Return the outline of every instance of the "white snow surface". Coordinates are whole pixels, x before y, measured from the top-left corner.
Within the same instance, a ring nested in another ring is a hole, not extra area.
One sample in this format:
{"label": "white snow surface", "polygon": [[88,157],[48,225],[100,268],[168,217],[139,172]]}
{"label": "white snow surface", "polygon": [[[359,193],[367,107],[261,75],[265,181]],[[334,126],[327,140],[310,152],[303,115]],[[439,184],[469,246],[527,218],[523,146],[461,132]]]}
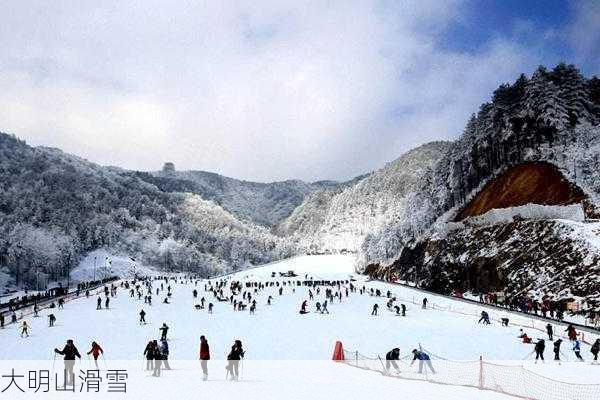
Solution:
{"label": "white snow surface", "polygon": [[[308,288],[284,286],[284,295],[279,297],[276,287],[269,287],[256,295],[257,311],[253,316],[246,311],[234,311],[228,302],[220,302],[203,289],[206,282],[192,283],[170,282],[174,292],[170,304],[162,304],[166,290],[153,298],[153,305],[149,306],[121,289],[111,300],[111,309],[96,310],[96,296],[68,301],[63,310],[53,310],[57,318],[56,327],[47,328],[48,310],[41,310],[39,318],[26,318],[31,327],[31,337],[20,339],[17,327],[12,324],[0,332],[0,367],[3,371],[11,365],[7,360],[15,360],[20,365],[30,360],[53,360],[52,348],[63,346],[66,339],[73,338],[84,358],[81,368],[86,368],[85,353],[94,339],[105,349],[106,364],[130,370],[130,392],[151,399],[168,396],[175,386],[183,398],[195,398],[197,390],[223,398],[239,397],[240,389],[247,398],[280,399],[326,398],[332,400],[365,397],[375,398],[386,397],[398,390],[421,399],[503,399],[509,396],[474,389],[395,379],[329,361],[336,341],[341,340],[347,350],[357,350],[368,356],[383,355],[393,347],[400,346],[402,358],[419,345],[432,354],[453,360],[477,360],[480,355],[486,360],[498,363],[521,364],[541,375],[564,381],[583,383],[600,383],[600,366],[573,362],[568,340],[562,346],[568,360],[559,365],[549,361],[544,364],[533,364],[532,358],[522,362],[534,348],[516,339],[520,326],[501,327],[495,320],[491,326],[477,325],[478,315],[483,308],[476,304],[467,304],[440,296],[428,295],[430,309],[422,310],[419,305],[424,293],[401,286],[379,282],[369,282],[353,272],[355,260],[352,256],[329,255],[298,257],[219,278],[246,281],[297,281],[305,278],[343,280],[353,277],[355,285],[382,289],[384,298],[354,293],[329,305],[330,315],[314,313],[314,302],[324,300],[324,290],[309,303],[310,314],[301,315],[297,312],[303,300],[308,300]],[[141,368],[143,351],[148,340],[158,339],[160,326],[164,321],[169,325],[170,360],[175,371],[164,371],[163,378],[151,378]],[[234,339],[242,339],[246,353],[244,379],[237,390],[224,381],[224,360]],[[506,315],[515,323],[527,326],[525,330],[533,339],[546,336],[539,329],[546,324],[523,316],[487,309],[494,320]],[[211,347],[211,373],[209,382],[202,382],[197,359],[200,335],[206,335]],[[388,289],[409,307],[405,318],[386,310],[385,293]],[[193,308],[202,296],[215,305],[214,314]],[[138,325],[138,313],[144,308],[148,325]],[[292,270],[298,278],[281,278],[278,273]],[[379,303],[379,316],[370,316],[373,303]],[[548,342],[545,356],[551,360],[551,346]],[[589,359],[589,346],[584,346],[582,354]],[[200,292],[197,300],[192,298],[194,287]],[[268,295],[273,295],[273,305],[266,305]],[[562,334],[565,327],[555,326],[556,331]],[[160,281],[155,281],[154,288],[160,287]]]}
{"label": "white snow surface", "polygon": [[88,253],[85,258],[81,260],[77,267],[71,271],[71,279],[75,281],[89,281],[95,278],[98,280],[113,276],[117,276],[124,279],[132,279],[136,274],[139,276],[153,276],[158,272],[150,266],[140,264],[129,256],[117,255],[105,249],[100,249]]}

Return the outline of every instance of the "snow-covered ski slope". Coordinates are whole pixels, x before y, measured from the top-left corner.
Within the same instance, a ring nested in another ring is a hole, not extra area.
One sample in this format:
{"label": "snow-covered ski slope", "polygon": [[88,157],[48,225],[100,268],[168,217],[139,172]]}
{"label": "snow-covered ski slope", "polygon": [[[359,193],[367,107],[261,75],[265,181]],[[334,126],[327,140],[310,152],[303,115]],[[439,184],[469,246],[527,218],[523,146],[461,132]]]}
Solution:
{"label": "snow-covered ski slope", "polygon": [[[303,300],[309,300],[308,287],[285,285],[281,297],[274,285],[256,294],[257,310],[253,316],[247,311],[234,311],[231,303],[218,301],[203,288],[207,281],[181,283],[170,281],[173,293],[170,304],[161,304],[167,288],[158,296],[154,295],[152,307],[132,297],[122,288],[111,300],[110,310],[96,310],[96,296],[66,302],[64,310],[53,310],[57,318],[56,327],[47,328],[48,310],[43,310],[38,318],[26,318],[32,329],[30,338],[20,338],[17,326],[11,325],[0,331],[0,360],[53,360],[53,347],[61,347],[68,338],[73,339],[81,352],[87,351],[92,340],[98,341],[105,350],[107,364],[141,365],[143,349],[149,340],[159,338],[159,327],[164,322],[169,324],[170,362],[192,380],[200,378],[200,373],[189,366],[197,359],[200,334],[209,339],[212,360],[224,360],[234,339],[241,339],[247,352],[247,381],[249,398],[307,398],[299,394],[331,399],[354,397],[351,393],[380,395],[397,390],[424,398],[508,398],[504,395],[472,389],[399,380],[329,362],[335,341],[341,340],[347,350],[356,350],[371,357],[382,356],[393,347],[400,347],[402,358],[419,345],[433,354],[452,360],[484,360],[507,364],[524,363],[526,368],[553,379],[577,383],[600,383],[600,366],[590,364],[589,346],[584,346],[582,353],[587,363],[575,363],[568,340],[562,345],[567,361],[558,366],[552,360],[551,344],[547,342],[545,364],[534,364],[530,356],[533,346],[521,343],[517,338],[519,326],[502,327],[495,320],[491,326],[478,325],[476,316],[483,308],[428,294],[430,308],[425,310],[411,302],[420,304],[423,294],[412,289],[380,282],[369,282],[353,271],[354,260],[351,256],[330,255],[298,257],[220,278],[231,280],[288,282],[312,278],[316,280],[355,280],[353,285],[378,288],[383,292],[382,297],[351,293],[328,305],[330,314],[315,314],[315,302],[324,302],[324,290],[309,303],[310,314],[300,315],[298,311]],[[387,310],[385,294],[388,289],[407,306],[407,317],[401,317]],[[213,314],[194,308],[202,296],[215,305]],[[531,318],[509,315],[510,321],[531,327]],[[164,380],[181,381],[178,371],[166,371]],[[546,336],[537,329],[524,328],[533,339]],[[148,324],[140,326],[138,312],[145,309]],[[218,380],[223,381],[222,361],[216,361]],[[222,382],[208,382],[208,393],[213,393]],[[286,380],[295,385],[317,385],[299,390],[288,387]],[[298,276],[294,278],[281,277],[279,273],[294,271]],[[372,305],[379,304],[379,316],[371,316]],[[492,320],[505,316],[500,312],[491,311]],[[306,368],[311,371],[294,373],[294,368]],[[225,387],[224,398],[235,394]],[[269,294],[274,297],[271,306],[266,305]],[[197,300],[191,295],[194,288],[199,292]],[[154,281],[154,292],[161,282]],[[193,387],[202,388],[203,381]],[[266,389],[267,397],[259,396]]]}

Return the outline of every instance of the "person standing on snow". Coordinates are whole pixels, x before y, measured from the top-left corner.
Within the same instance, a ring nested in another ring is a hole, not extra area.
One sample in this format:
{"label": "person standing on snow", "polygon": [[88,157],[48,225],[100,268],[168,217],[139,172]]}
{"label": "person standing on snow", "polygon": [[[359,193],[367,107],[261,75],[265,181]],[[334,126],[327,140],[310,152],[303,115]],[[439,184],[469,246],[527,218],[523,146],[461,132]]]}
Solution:
{"label": "person standing on snow", "polygon": [[203,334],[200,338],[200,345],[199,358],[201,362],[201,366],[203,374],[203,380],[206,381],[208,377],[208,362],[210,359],[210,351],[208,342]]}
{"label": "person standing on snow", "polygon": [[575,327],[571,324],[569,324],[566,330],[564,331],[568,333],[568,336],[569,340],[574,341],[577,339],[577,333]]}
{"label": "person standing on snow", "polygon": [[430,358],[425,352],[415,349],[414,348],[412,352],[414,356],[412,361],[410,365],[412,366],[415,361],[415,360],[419,360],[419,369],[418,373],[421,374],[423,369],[424,364],[425,366],[425,372],[427,372],[427,368],[428,366],[432,373],[436,373],[432,365]]}
{"label": "person standing on snow", "polygon": [[156,339],[152,343],[152,358],[154,361],[154,365],[153,376],[158,377],[162,376],[161,375],[161,369],[163,356]]}
{"label": "person standing on snow", "polygon": [[426,309],[427,307],[428,300],[425,296],[425,298],[423,298],[422,303],[422,309]]}
{"label": "person standing on snow", "polygon": [[142,309],[139,314],[140,315],[140,319],[139,322],[141,326],[142,322],[144,324],[146,324],[145,316],[146,314],[144,310]]}
{"label": "person standing on snow", "polygon": [[541,359],[543,363],[544,359],[544,357],[543,355],[545,348],[545,342],[543,339],[539,339],[537,343],[535,345],[534,350],[536,354],[535,362],[537,363],[537,359]]}
{"label": "person standing on snow", "polygon": [[20,336],[23,337],[25,334],[27,338],[29,335],[28,331],[29,327],[26,321],[23,321],[21,327],[21,332]]}
{"label": "person standing on snow", "polygon": [[385,363],[386,372],[389,373],[390,371],[390,366],[394,367],[397,373],[400,373],[400,370],[396,361],[398,361],[400,357],[400,349],[398,348],[394,348],[386,354],[386,365]]}
{"label": "person standing on snow", "polygon": [[239,340],[235,340],[234,344],[232,347],[230,352],[227,357],[228,363],[226,368],[231,375],[231,380],[239,380],[239,363],[243,358],[245,353],[242,347],[242,342]]}
{"label": "person standing on snow", "polygon": [[73,371],[75,363],[75,357],[81,359],[81,356],[78,350],[74,344],[73,340],[69,339],[66,344],[63,350],[54,349],[54,352],[64,356],[65,374],[65,386],[70,385],[74,385],[74,373]]}
{"label": "person standing on snow", "polygon": [[553,344],[554,348],[553,349],[555,357],[554,358],[555,361],[560,361],[560,348],[562,341],[562,339],[558,338]]}
{"label": "person standing on snow", "polygon": [[553,339],[553,327],[549,322],[546,326],[546,331],[548,336],[548,340],[552,341]]}
{"label": "person standing on snow", "polygon": [[161,358],[164,364],[164,368],[168,370],[170,370],[171,369],[168,361],[169,351],[169,347],[167,342],[164,338],[163,340],[161,340],[160,348]]}
{"label": "person standing on snow", "polygon": [[161,341],[167,339],[167,335],[169,327],[165,324],[167,323],[163,323],[163,325],[159,329],[161,332]]}
{"label": "person standing on snow", "polygon": [[152,341],[149,341],[146,346],[144,351],[143,354],[146,358],[146,371],[153,370],[153,358],[154,354],[153,343]]}
{"label": "person standing on snow", "polygon": [[53,327],[55,323],[56,319],[55,315],[52,312],[51,315],[50,313],[48,317],[49,319],[49,327]]}
{"label": "person standing on snow", "polygon": [[98,369],[98,365],[97,360],[100,354],[103,354],[103,350],[97,342],[93,341],[91,345],[91,349],[87,352],[87,356],[88,355],[92,354],[94,361],[96,369]]}
{"label": "person standing on snow", "polygon": [[97,301],[97,308],[95,309],[100,310],[102,309],[102,300],[100,296],[98,296]]}

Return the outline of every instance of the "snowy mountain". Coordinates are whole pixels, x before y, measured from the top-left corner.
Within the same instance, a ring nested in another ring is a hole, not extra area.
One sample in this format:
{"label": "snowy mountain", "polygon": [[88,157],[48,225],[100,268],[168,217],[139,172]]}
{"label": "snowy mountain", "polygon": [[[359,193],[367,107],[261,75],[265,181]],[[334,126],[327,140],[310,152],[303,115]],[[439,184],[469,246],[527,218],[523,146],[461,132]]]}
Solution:
{"label": "snowy mountain", "polygon": [[375,232],[391,220],[396,219],[401,213],[406,201],[417,188],[420,180],[435,164],[451,145],[447,142],[431,142],[408,152],[379,170],[336,187],[314,192],[284,221],[278,227],[277,232],[283,235],[290,236],[309,252],[338,252],[342,251],[357,252],[366,236]]}
{"label": "snowy mountain", "polygon": [[[573,285],[574,280],[597,281],[598,260],[586,254],[596,254],[597,240],[587,241],[582,238],[587,225],[569,224],[569,239],[564,235],[563,222],[556,222],[553,214],[536,223],[495,222],[486,227],[472,228],[469,218],[496,208],[510,209],[528,204],[563,205],[580,204],[587,218],[597,218],[600,201],[600,180],[597,172],[600,168],[600,82],[599,78],[585,79],[574,66],[560,64],[550,72],[541,66],[529,79],[523,75],[512,84],[503,85],[495,91],[491,102],[482,105],[479,112],[470,119],[463,134],[423,178],[418,189],[400,218],[389,222],[363,243],[361,265],[376,274],[397,273],[403,278],[415,280],[415,268],[419,270],[418,278],[424,286],[445,291],[465,288],[464,276],[485,274],[500,277],[494,285],[484,285],[481,290],[505,288],[512,294],[523,293],[533,288],[545,289],[548,295],[558,295],[571,288],[580,296],[590,299],[597,299],[598,289],[597,284]],[[550,250],[531,253],[534,238],[546,238],[548,245],[562,249],[565,258],[553,257]],[[544,281],[544,276],[557,280],[551,286]],[[464,224],[456,226],[452,221],[465,220]],[[523,257],[530,259],[529,263],[519,262]],[[515,279],[533,274],[538,277]],[[529,217],[518,214],[517,220]],[[486,266],[481,272],[478,265]]]}
{"label": "snowy mountain", "polygon": [[235,179],[204,171],[177,171],[173,168],[167,168],[151,174],[140,174],[141,179],[145,179],[165,191],[172,192],[190,192],[200,195],[203,199],[213,201],[239,218],[247,220],[257,224],[269,227],[275,225],[290,215],[295,208],[302,203],[308,194],[323,188],[335,187],[336,183],[329,181],[322,181],[311,183],[296,180],[268,183],[249,182]]}
{"label": "snowy mountain", "polygon": [[192,193],[167,192],[139,177],[140,173],[112,167],[103,167],[58,150],[41,147],[34,148],[12,136],[0,133],[0,180],[2,187],[0,198],[0,266],[14,278],[14,284],[36,284],[66,279],[67,275],[87,252],[103,249],[115,256],[133,257],[146,265],[151,265],[164,270],[194,270],[204,274],[213,271],[228,271],[289,256],[293,249],[285,240],[272,234],[265,228],[240,219],[213,202]]}

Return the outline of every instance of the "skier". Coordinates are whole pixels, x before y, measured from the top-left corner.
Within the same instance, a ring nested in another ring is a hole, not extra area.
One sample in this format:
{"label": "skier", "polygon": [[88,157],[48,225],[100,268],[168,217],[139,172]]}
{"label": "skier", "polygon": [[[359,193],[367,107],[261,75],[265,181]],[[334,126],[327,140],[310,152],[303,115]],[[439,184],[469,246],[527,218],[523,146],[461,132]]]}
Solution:
{"label": "skier", "polygon": [[34,312],[34,317],[38,317],[39,308],[37,303],[35,303],[34,306],[33,310]]}
{"label": "skier", "polygon": [[414,356],[412,361],[410,365],[412,366],[415,361],[415,360],[419,360],[419,369],[418,373],[421,374],[423,369],[423,365],[425,364],[425,372],[427,372],[427,368],[428,366],[432,373],[435,373],[435,369],[434,371],[430,358],[425,352],[415,349],[414,348],[412,352]]}
{"label": "skier", "polygon": [[163,325],[159,329],[161,332],[161,341],[167,339],[167,335],[169,327],[165,324],[167,323],[163,323]]}
{"label": "skier", "polygon": [[200,336],[200,347],[199,358],[201,362],[201,366],[203,374],[203,380],[206,381],[208,377],[208,362],[210,359],[210,354],[209,345],[204,335]]}
{"label": "skier", "polygon": [[270,305],[271,305],[272,297],[270,294],[268,297],[267,304]]}
{"label": "skier", "polygon": [[103,350],[99,344],[97,342],[93,341],[91,344],[91,349],[87,352],[87,356],[88,355],[92,354],[94,361],[96,369],[98,369],[98,365],[97,360],[100,354],[103,354]]}
{"label": "skier", "polygon": [[208,306],[208,312],[212,314],[213,312],[213,303],[209,303]]}
{"label": "skier", "polygon": [[427,307],[428,300],[425,296],[425,298],[423,298],[422,303],[422,309],[426,309]]}
{"label": "skier", "polygon": [[560,348],[562,341],[563,340],[559,338],[553,343],[554,349],[553,347],[554,355],[555,355],[554,358],[555,361],[560,361]]}
{"label": "skier", "polygon": [[110,297],[106,297],[105,302],[105,309],[109,309],[109,307]]}
{"label": "skier", "polygon": [[50,313],[48,317],[49,319],[49,327],[53,327],[56,320],[56,318],[54,314],[52,312],[51,315]]}
{"label": "skier", "polygon": [[478,322],[479,323],[481,323],[483,320],[483,323],[488,325],[490,324],[489,315],[486,311],[481,311],[481,316]]}
{"label": "skier", "polygon": [[26,321],[23,321],[21,327],[21,335],[19,336],[23,337],[23,335],[26,335],[26,337],[29,337],[29,335],[28,331],[29,327]]}
{"label": "skier", "polygon": [[102,300],[100,296],[98,296],[97,301],[97,308],[95,309],[99,310],[102,309]]}
{"label": "skier", "polygon": [[146,314],[144,310],[142,309],[139,314],[140,315],[140,319],[139,321],[141,326],[142,322],[144,324],[146,324],[145,316]]}
{"label": "skier", "polygon": [[329,301],[325,300],[322,305],[321,312],[321,313],[325,313],[329,314],[329,312],[327,308],[328,302]]}
{"label": "skier", "polygon": [[165,369],[169,370],[171,369],[168,360],[169,353],[169,349],[167,341],[164,339],[162,340],[161,341],[160,348],[161,358]]}
{"label": "skier", "polygon": [[402,316],[406,316],[406,306],[405,304],[401,304]]}
{"label": "skier", "polygon": [[398,348],[394,348],[386,354],[385,359],[386,357],[386,362],[385,366],[387,374],[390,370],[390,366],[394,367],[397,373],[400,373],[400,370],[396,361],[400,360],[399,359],[400,353],[400,349]]}
{"label": "skier", "polygon": [[545,343],[543,339],[539,339],[537,343],[535,345],[534,350],[536,354],[535,362],[537,363],[537,360],[540,359],[544,362],[544,358],[543,354],[545,349]]}
{"label": "skier", "polygon": [[321,303],[317,301],[316,304],[316,312],[321,313],[322,313],[321,308]]}
{"label": "skier", "polygon": [[74,385],[74,374],[73,370],[75,362],[75,357],[81,359],[81,356],[78,350],[74,344],[72,339],[68,339],[66,344],[62,351],[55,348],[54,351],[56,353],[64,356],[65,376],[65,387],[68,385]]}
{"label": "skier", "polygon": [[546,326],[546,330],[548,335],[548,340],[552,341],[553,339],[553,327],[549,322]]}
{"label": "skier", "polygon": [[583,362],[584,360],[581,355],[580,353],[581,349],[580,347],[580,343],[578,339],[575,339],[573,342],[573,350],[578,360]]}
{"label": "skier", "polygon": [[60,309],[64,309],[64,299],[62,298],[61,297],[58,301],[58,308]]}
{"label": "skier", "polygon": [[373,316],[377,316],[378,310],[379,307],[377,303],[376,302],[373,306],[371,315]]}
{"label": "skier", "polygon": [[146,346],[143,354],[146,358],[146,369],[147,371],[152,370],[154,369],[152,360],[153,360],[154,353],[153,342],[149,341]]}
{"label": "skier", "polygon": [[600,338],[598,339],[596,339],[596,340],[591,347],[590,351],[593,355],[594,356],[594,360],[592,360],[596,363],[598,360],[598,355],[600,351]]}
{"label": "skier", "polygon": [[230,352],[227,357],[228,363],[226,368],[229,374],[231,374],[231,380],[239,380],[239,365],[240,361],[244,358],[245,353],[242,347],[242,342],[239,340],[235,340],[234,344],[232,347]]}

